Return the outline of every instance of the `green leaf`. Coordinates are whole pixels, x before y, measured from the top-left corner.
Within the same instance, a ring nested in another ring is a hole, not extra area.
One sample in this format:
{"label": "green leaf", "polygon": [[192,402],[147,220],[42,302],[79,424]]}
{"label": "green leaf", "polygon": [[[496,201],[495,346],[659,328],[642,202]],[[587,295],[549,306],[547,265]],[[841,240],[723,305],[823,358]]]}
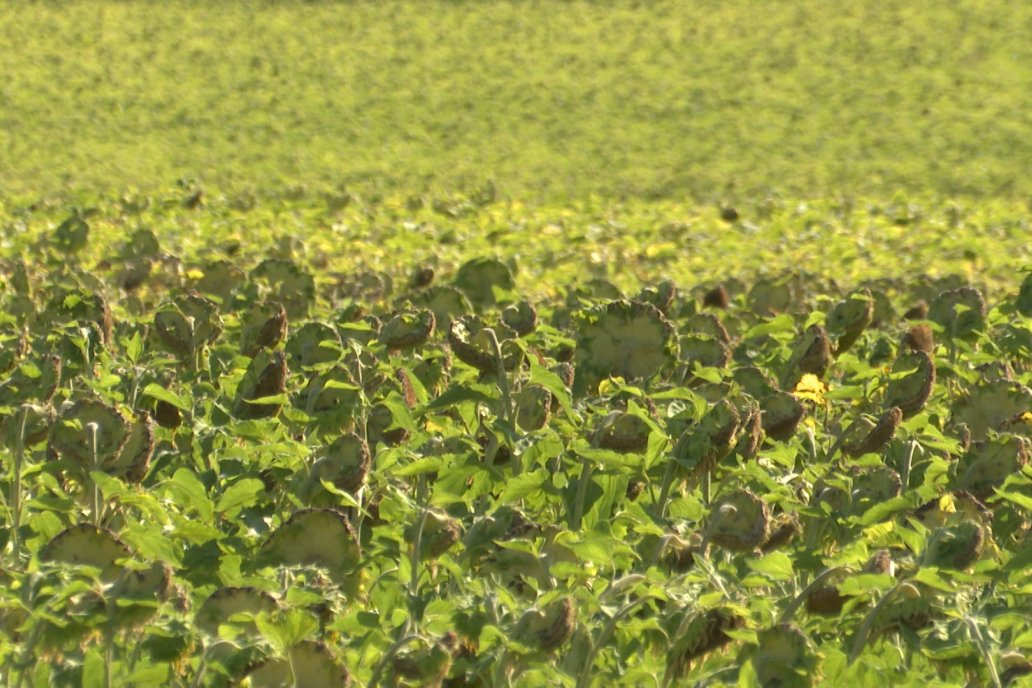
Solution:
{"label": "green leaf", "polygon": [[256,627],[266,640],[282,655],[286,655],[293,646],[304,640],[318,629],[318,622],[312,614],[300,609],[290,609],[275,619],[266,612],[258,614],[254,619]]}
{"label": "green leaf", "polygon": [[593,502],[583,517],[582,527],[590,529],[600,522],[608,522],[617,505],[625,499],[629,479],[626,475],[610,474],[597,474],[593,477],[593,481],[601,490],[601,496]]}
{"label": "green leaf", "polygon": [[393,391],[381,402],[391,411],[395,425],[407,431],[412,434],[416,434],[419,431],[412,417],[409,409],[400,395],[395,391]]}
{"label": "green leaf", "polygon": [[261,480],[254,478],[244,478],[229,486],[223,493],[216,504],[215,511],[231,518],[237,514],[242,508],[256,504],[259,494],[264,491],[264,484]]}
{"label": "green leaf", "polygon": [[765,575],[774,580],[790,580],[794,574],[792,560],[786,553],[780,552],[772,552],[758,559],[748,559],[746,563],[752,570]]}
{"label": "green leaf", "polygon": [[130,362],[135,365],[143,351],[143,342],[139,332],[139,331],[133,333],[133,336],[124,342],[125,353]]}
{"label": "green leaf", "polygon": [[957,592],[955,586],[941,576],[938,569],[930,567],[923,567],[913,576],[913,580],[924,584],[935,589],[949,593]]}
{"label": "green leaf", "polygon": [[331,390],[336,389],[350,391],[359,391],[363,388],[357,385],[334,379],[326,379],[322,385],[322,389],[327,390]]}
{"label": "green leaf", "polygon": [[490,404],[498,399],[497,394],[491,395],[481,391],[458,385],[454,385],[437,397],[424,407],[418,411],[417,415],[421,416],[429,412],[444,409],[463,402],[472,401],[481,403]]}
{"label": "green leaf", "polygon": [[185,468],[178,468],[170,480],[163,484],[172,494],[174,499],[184,513],[189,508],[193,508],[204,521],[209,521],[213,518],[214,508],[203,484],[192,471]]}
{"label": "green leaf", "polygon": [[692,368],[693,375],[698,379],[715,384],[720,384],[723,380],[723,375],[720,369],[701,365],[698,361],[694,361]]}
{"label": "green leaf", "polygon": [[107,502],[130,492],[129,488],[120,480],[101,471],[90,471],[90,477],[100,490],[102,495]]}
{"label": "green leaf", "polygon": [[636,454],[622,454],[615,451],[593,447],[589,442],[582,438],[578,438],[571,443],[570,449],[581,457],[597,462],[606,468],[617,469],[630,469],[639,467],[642,462],[642,455]]}
{"label": "green leaf", "polygon": [[277,405],[281,406],[289,404],[289,397],[284,393],[277,394],[253,399],[245,399],[244,402],[252,405]]}
{"label": "green leaf", "polygon": [[360,508],[359,502],[349,493],[336,487],[333,483],[323,478],[320,482],[324,489],[338,497],[339,497],[343,505],[354,508]]}
{"label": "green leaf", "polygon": [[530,377],[529,382],[532,384],[539,384],[550,392],[557,400],[564,411],[568,413],[572,412],[572,401],[569,393],[565,385],[561,379],[557,374],[536,362],[533,356],[527,358],[531,363]]}
{"label": "green leaf", "polygon": [[296,587],[290,587],[285,596],[285,600],[289,606],[294,607],[306,606],[319,604],[325,601],[325,596],[308,590],[301,589]]}
{"label": "green leaf", "polygon": [[496,503],[495,507],[515,502],[539,489],[549,478],[549,472],[544,467],[534,471],[523,474],[507,481],[506,486]]}
{"label": "green leaf", "polygon": [[445,465],[444,458],[439,456],[431,456],[412,461],[400,467],[394,468],[389,472],[396,477],[410,477],[439,472]]}
{"label": "green leaf", "polygon": [[895,579],[891,576],[887,574],[858,574],[849,577],[840,583],[838,587],[840,594],[848,596],[854,596],[865,595],[874,590],[887,590],[891,588],[895,585]]}
{"label": "green leaf", "polygon": [[138,688],[144,688],[148,686],[153,686],[156,688],[169,685],[169,673],[171,669],[171,664],[157,664],[153,665],[147,665],[136,669],[128,675],[118,678],[125,685],[131,685]]}
{"label": "green leaf", "polygon": [[860,385],[846,385],[848,386],[832,387],[822,395],[829,400],[846,400],[851,401],[864,398],[864,387]]}
{"label": "green leaf", "polygon": [[190,402],[184,399],[170,390],[162,386],[155,383],[151,383],[144,388],[143,395],[168,403],[182,411],[189,412],[192,408]]}
{"label": "green leaf", "polygon": [[905,496],[898,496],[876,504],[868,509],[859,519],[859,525],[866,526],[882,522],[892,515],[899,512],[909,510],[915,507],[913,498]]}
{"label": "green leaf", "polygon": [[796,328],[793,318],[787,314],[781,314],[765,322],[759,324],[746,331],[742,338],[746,340],[757,338],[763,336],[777,334],[786,334],[795,335]]}
{"label": "green leaf", "polygon": [[83,662],[82,677],[82,688],[104,688],[108,685],[105,679],[105,660],[98,648],[92,648],[86,652]]}
{"label": "green leaf", "polygon": [[904,526],[900,524],[893,532],[912,552],[921,552],[926,542],[926,535]]}
{"label": "green leaf", "polygon": [[140,555],[146,559],[154,559],[176,565],[181,563],[179,554],[173,547],[172,542],[161,527],[151,524],[131,523],[125,527],[121,537]]}
{"label": "green leaf", "polygon": [[1004,491],[1003,489],[997,488],[995,493],[1002,499],[1012,503],[1027,511],[1032,512],[1032,497],[1014,492]]}
{"label": "green leaf", "polygon": [[658,536],[662,536],[666,533],[645,510],[638,502],[625,502],[615,521],[626,520],[633,523],[633,530],[639,533]]}
{"label": "green leaf", "polygon": [[838,553],[833,556],[825,557],[823,560],[826,566],[830,567],[855,565],[860,566],[869,559],[869,554],[867,544],[861,540],[857,540],[842,548]]}
{"label": "green leaf", "polygon": [[725,629],[723,632],[729,637],[742,642],[752,644],[757,644],[757,630],[743,628],[741,629]]}
{"label": "green leaf", "polygon": [[614,561],[614,555],[634,552],[626,545],[616,541],[610,533],[602,529],[595,529],[578,538],[572,534],[562,534],[570,537],[557,537],[556,541],[569,547],[579,558],[593,563],[601,567],[612,565]]}

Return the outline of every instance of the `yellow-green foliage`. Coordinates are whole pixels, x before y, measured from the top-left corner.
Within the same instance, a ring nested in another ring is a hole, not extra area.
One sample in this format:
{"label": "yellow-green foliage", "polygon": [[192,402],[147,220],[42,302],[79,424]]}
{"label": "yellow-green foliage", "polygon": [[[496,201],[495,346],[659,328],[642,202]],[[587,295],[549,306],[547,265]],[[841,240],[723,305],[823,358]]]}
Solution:
{"label": "yellow-green foliage", "polygon": [[299,185],[375,190],[470,189],[492,179],[501,191],[520,198],[583,196],[591,191],[622,196],[728,198],[772,190],[809,197],[860,192],[884,196],[901,189],[945,195],[1022,195],[1030,192],[1027,162],[1032,156],[1030,69],[1032,4],[999,0],[940,3],[884,2],[467,2],[94,2],[79,0],[59,3],[4,2],[0,9],[0,196],[163,186],[183,176],[214,186],[276,192]]}

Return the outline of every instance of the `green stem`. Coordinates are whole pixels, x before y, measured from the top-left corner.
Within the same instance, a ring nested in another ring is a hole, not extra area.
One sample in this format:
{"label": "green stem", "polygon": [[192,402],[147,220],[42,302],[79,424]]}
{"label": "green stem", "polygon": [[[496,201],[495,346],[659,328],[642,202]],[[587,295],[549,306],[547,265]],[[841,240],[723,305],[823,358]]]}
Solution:
{"label": "green stem", "polygon": [[18,660],[17,679],[13,684],[14,688],[21,688],[26,677],[26,669],[30,666],[34,666],[36,655],[34,650],[35,646],[39,639],[41,633],[42,625],[36,622],[25,642],[20,656]]}
{"label": "green stem", "polygon": [[487,336],[492,348],[492,352],[495,358],[497,382],[502,398],[502,417],[507,424],[511,424],[513,415],[511,390],[505,369],[503,356],[500,344],[496,334],[492,328],[484,328],[484,332]]}
{"label": "green stem", "polygon": [[905,494],[909,488],[909,482],[913,459],[914,454],[918,444],[915,440],[910,440],[908,443],[908,448],[901,471],[901,480],[902,492]]}
{"label": "green stem", "polygon": [[189,372],[196,373],[198,369],[198,364],[197,355],[198,349],[196,341],[195,319],[187,315],[185,319],[189,327],[189,353],[188,357]]}
{"label": "green stem", "polygon": [[832,576],[848,570],[847,567],[840,566],[826,568],[800,593],[795,597],[783,611],[779,618],[778,623],[781,624],[787,623],[791,620],[799,606],[818,588],[823,585],[826,580]]}
{"label": "green stem", "polygon": [[[817,448],[817,444],[814,431],[812,427],[807,426],[806,432],[808,441],[807,446],[810,456],[811,465],[816,465],[819,461]],[[798,473],[802,473],[805,468],[799,460],[797,455],[795,470]]]}
{"label": "green stem", "polygon": [[586,656],[576,684],[576,688],[588,688],[591,677],[591,671],[598,653],[606,644],[615,630],[617,624],[638,606],[652,599],[651,594],[639,598],[625,605],[615,613],[599,635],[596,641],[591,644]]}
{"label": "green stem", "polygon": [[354,528],[357,536],[361,539],[361,534],[366,512],[366,501],[365,497],[366,493],[366,485],[362,485],[354,495],[359,506],[353,510],[355,514],[354,519]]}
{"label": "green stem", "polygon": [[965,616],[965,622],[968,626],[976,641],[977,646],[989,673],[994,688],[1001,688],[1002,683],[991,655],[990,650],[984,636],[975,620],[969,617]]}
{"label": "green stem", "polygon": [[368,688],[375,688],[379,685],[380,679],[387,665],[391,659],[401,648],[410,643],[421,640],[421,636],[414,634],[410,634],[401,638],[391,645],[378,662],[369,681]]}
{"label": "green stem", "polygon": [[825,454],[821,462],[826,464],[830,462],[838,452],[844,442],[845,436],[843,431],[837,438]]}
{"label": "green stem", "polygon": [[135,641],[133,648],[126,661],[125,666],[125,672],[131,674],[133,671],[142,651],[142,637],[133,633],[129,633],[127,632],[124,637],[124,642],[127,642],[131,636]]}
{"label": "green stem", "polygon": [[356,426],[357,434],[362,438],[363,442],[368,443],[368,404],[365,392],[364,381],[364,368],[361,358],[362,350],[356,347],[353,350],[355,354],[355,369],[356,383],[359,388],[359,402],[358,416],[356,419]]}
{"label": "green stem", "polygon": [[142,369],[138,367],[134,367],[133,372],[133,382],[130,389],[130,393],[128,399],[129,408],[136,409],[137,402],[141,380],[141,375]]}
{"label": "green stem", "polygon": [[109,629],[105,631],[105,648],[104,671],[104,688],[112,688],[112,674],[111,670],[114,659],[114,632]]}
{"label": "green stem", "polygon": [[591,480],[593,472],[593,466],[589,459],[582,457],[582,467],[581,474],[579,478],[578,488],[570,523],[570,527],[571,531],[578,531],[581,526],[586,498],[587,490]]}
{"label": "green stem", "polygon": [[860,655],[866,646],[873,626],[881,610],[893,600],[905,581],[899,581],[894,587],[890,589],[868,613],[861,624],[858,630],[848,657],[848,664],[852,664]]}
{"label": "green stem", "polygon": [[22,505],[21,500],[21,486],[24,461],[24,441],[27,422],[28,409],[24,404],[21,408],[21,415],[14,459],[14,474],[11,489],[10,501],[11,505],[13,558],[16,563],[19,559],[21,546],[19,530],[20,526]]}
{"label": "green stem", "polygon": [[[419,585],[421,558],[421,542],[424,529],[428,514],[427,508],[423,506],[412,546],[412,553],[410,558],[411,566],[411,574],[409,588],[410,600],[414,600],[417,596],[419,591]],[[410,629],[413,624],[411,613],[405,627]]]}
{"label": "green stem", "polygon": [[661,519],[665,518],[670,493],[677,471],[677,462],[670,458],[668,458],[658,503],[657,515]]}
{"label": "green stem", "polygon": [[99,487],[93,479],[92,474],[93,471],[100,471],[100,463],[98,457],[98,443],[97,438],[99,427],[96,423],[90,423],[86,424],[91,436],[91,466],[90,473],[87,477],[87,481],[90,494],[91,510],[91,514],[93,525],[99,528],[102,522],[101,513],[101,500]]}
{"label": "green stem", "polygon": [[510,656],[507,648],[502,651],[502,656],[496,664],[491,686],[511,686],[511,680],[509,670]]}

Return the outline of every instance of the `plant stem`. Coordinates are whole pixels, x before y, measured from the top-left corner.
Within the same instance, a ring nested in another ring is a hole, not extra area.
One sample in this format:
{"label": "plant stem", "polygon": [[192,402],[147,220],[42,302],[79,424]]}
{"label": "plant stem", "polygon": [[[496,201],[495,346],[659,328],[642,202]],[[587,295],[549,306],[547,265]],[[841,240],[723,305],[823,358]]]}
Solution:
{"label": "plant stem", "polygon": [[374,669],[367,688],[377,688],[382,674],[391,658],[404,646],[412,642],[421,640],[420,636],[415,634],[410,634],[403,637],[391,645],[381,658]]}
{"label": "plant stem", "polygon": [[24,461],[24,442],[28,410],[24,404],[21,409],[21,414],[14,458],[14,473],[11,488],[11,497],[10,495],[12,526],[12,553],[14,562],[18,562],[20,555],[20,535],[22,476]]}
{"label": "plant stem", "polygon": [[496,334],[492,328],[485,328],[484,331],[488,338],[492,348],[492,352],[495,358],[497,383],[502,396],[502,418],[507,424],[511,424],[513,414],[511,389],[505,369],[503,356],[500,344]]}
{"label": "plant stem", "polygon": [[899,581],[894,587],[890,589],[868,613],[861,624],[858,630],[848,657],[848,664],[852,664],[860,655],[867,644],[870,633],[874,623],[883,607],[893,600],[905,581]]}
{"label": "plant stem", "polygon": [[[420,573],[421,555],[421,542],[424,529],[428,514],[427,508],[423,506],[412,546],[412,553],[410,558],[411,566],[411,575],[409,589],[410,598],[415,599],[418,594]],[[409,628],[412,624],[411,614],[405,626]]]}
{"label": "plant stem", "polygon": [[901,468],[901,480],[902,492],[904,493],[908,490],[910,474],[912,467],[913,457],[918,444],[915,440],[912,439],[908,441],[908,448],[903,465]]}
{"label": "plant stem", "polygon": [[591,677],[591,671],[597,655],[601,648],[605,646],[609,638],[615,631],[616,625],[625,617],[638,606],[651,599],[651,595],[645,595],[625,605],[614,614],[597,638],[591,645],[586,655],[582,669],[577,679],[576,688],[587,688]]}
{"label": "plant stem", "polygon": [[976,640],[977,646],[989,673],[994,688],[1001,688],[1002,684],[987,643],[978,625],[975,620],[965,615],[965,621]]}
{"label": "plant stem", "polygon": [[104,679],[104,688],[112,688],[112,667],[114,655],[114,632],[109,629],[105,631]]}
{"label": "plant stem", "polygon": [[673,459],[668,457],[659,499],[658,504],[657,516],[661,519],[665,518],[668,505],[669,496],[675,477],[677,469],[677,463]]}
{"label": "plant stem", "polygon": [[837,574],[848,570],[847,567],[840,566],[838,567],[829,567],[820,572],[810,584],[792,600],[779,617],[778,623],[783,624],[789,622],[800,605],[819,587],[830,577]]}
{"label": "plant stem", "polygon": [[578,531],[581,525],[588,486],[592,478],[593,468],[591,461],[586,458],[582,458],[582,468],[580,477],[573,511],[571,515],[570,527],[571,531]]}
{"label": "plant stem", "polygon": [[99,528],[102,520],[101,515],[101,505],[100,490],[92,476],[92,471],[100,471],[100,463],[98,457],[98,444],[97,437],[99,429],[97,423],[90,423],[86,425],[91,435],[91,468],[87,478],[90,493],[91,509],[91,514],[93,525]]}

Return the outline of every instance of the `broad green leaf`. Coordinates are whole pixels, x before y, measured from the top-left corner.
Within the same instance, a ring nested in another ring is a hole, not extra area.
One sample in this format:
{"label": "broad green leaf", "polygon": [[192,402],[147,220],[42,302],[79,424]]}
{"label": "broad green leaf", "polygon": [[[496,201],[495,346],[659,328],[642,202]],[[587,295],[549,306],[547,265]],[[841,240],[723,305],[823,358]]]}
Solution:
{"label": "broad green leaf", "polygon": [[921,567],[912,578],[916,581],[938,590],[949,593],[957,592],[955,586],[941,576],[938,569],[930,567]]}
{"label": "broad green leaf", "polygon": [[558,401],[561,407],[565,412],[570,413],[573,407],[571,397],[564,383],[558,375],[540,364],[535,360],[533,356],[527,357],[531,364],[529,383],[534,384],[539,384],[550,392]]}
{"label": "broad green leaf", "polygon": [[82,667],[82,688],[107,688],[108,684],[105,680],[105,660],[102,654],[98,648],[91,648],[86,652]]}
{"label": "broad green leaf", "polygon": [[598,530],[591,530],[579,538],[565,538],[562,542],[574,551],[579,558],[593,563],[600,567],[605,567],[614,564],[614,555],[630,553],[631,549],[627,545],[615,541],[610,533]]}
{"label": "broad green leaf", "polygon": [[229,486],[222,494],[215,506],[215,511],[231,518],[237,514],[242,508],[254,505],[257,501],[259,496],[264,490],[264,484],[261,480],[254,478],[244,478]]}
{"label": "broad green leaf", "polygon": [[401,397],[397,392],[392,391],[382,402],[391,412],[395,423],[398,427],[402,428],[410,433],[415,434],[419,431],[412,417],[409,409]]}
{"label": "broad green leaf", "polygon": [[178,468],[172,478],[164,483],[164,487],[170,491],[183,512],[191,508],[195,510],[204,522],[211,521],[214,511],[214,507],[203,484],[190,469]]}
{"label": "broad green leaf", "polygon": [[281,406],[289,404],[289,397],[284,393],[277,394],[253,399],[245,399],[244,402],[252,405],[277,405]]}
{"label": "broad green leaf", "polygon": [[582,438],[578,438],[569,445],[571,450],[582,457],[597,462],[606,468],[624,470],[635,468],[641,465],[643,457],[637,454],[622,454],[615,451],[594,447],[587,441]]}
{"label": "broad green leaf", "polygon": [[168,685],[170,678],[171,664],[160,664],[146,665],[135,669],[127,675],[119,678],[127,684],[143,688],[150,686],[157,688]]}
{"label": "broad green leaf", "polygon": [[596,474],[592,480],[602,491],[601,495],[591,506],[583,516],[582,527],[586,529],[594,528],[599,522],[608,523],[617,505],[625,499],[628,483],[627,475],[605,474]]}
{"label": "broad green leaf", "polygon": [[752,327],[741,337],[745,340],[755,339],[755,338],[777,334],[795,335],[796,327],[794,320],[789,314],[781,314],[767,321]]}
{"label": "broad green leaf", "polygon": [[444,458],[439,456],[433,456],[414,460],[402,466],[391,468],[390,473],[395,476],[404,478],[435,473],[439,472],[445,465]]}
{"label": "broad green leaf", "polygon": [[130,545],[137,554],[146,559],[152,559],[166,562],[178,566],[181,562],[180,557],[168,535],[161,527],[152,524],[130,523],[125,528],[122,534],[123,539]]}
{"label": "broad green leaf", "polygon": [[488,404],[492,403],[499,397],[476,389],[453,385],[443,393],[434,399],[416,414],[423,415],[429,412],[444,409],[457,404],[471,401]]}
{"label": "broad green leaf", "polygon": [[511,504],[540,489],[543,484],[549,479],[549,473],[544,467],[533,471],[522,474],[506,481],[504,489],[496,502],[496,506]]}
{"label": "broad green leaf", "polygon": [[788,554],[775,551],[757,559],[750,558],[745,561],[748,567],[754,571],[761,573],[774,580],[790,580],[794,574],[792,559]]}
{"label": "broad green leaf", "polygon": [[359,502],[349,493],[336,487],[332,482],[324,479],[319,481],[323,488],[340,499],[342,505],[353,508],[360,508]]}
{"label": "broad green leaf", "polygon": [[191,406],[190,402],[165,387],[152,382],[143,389],[143,395],[168,403],[182,411],[187,412],[191,411]]}
{"label": "broad green leaf", "polygon": [[143,342],[139,332],[139,331],[133,333],[133,336],[124,342],[125,353],[130,363],[135,365],[138,361],[143,351]]}
{"label": "broad green leaf", "polygon": [[295,645],[308,637],[318,629],[318,622],[313,615],[301,609],[291,609],[279,615],[274,616],[264,612],[257,615],[254,620],[256,626],[265,639],[280,653],[284,655]]}
{"label": "broad green leaf", "polygon": [[894,514],[914,508],[914,501],[911,497],[905,496],[897,496],[886,501],[877,503],[866,511],[859,519],[859,525],[866,526],[882,522]]}
{"label": "broad green leaf", "polygon": [[892,576],[885,574],[855,574],[842,581],[838,586],[839,592],[844,595],[849,596],[865,595],[874,590],[887,590],[895,585],[895,580]]}
{"label": "broad green leaf", "polygon": [[1002,499],[1008,501],[1031,513],[1032,511],[1032,497],[1022,494],[997,488],[995,493]]}

